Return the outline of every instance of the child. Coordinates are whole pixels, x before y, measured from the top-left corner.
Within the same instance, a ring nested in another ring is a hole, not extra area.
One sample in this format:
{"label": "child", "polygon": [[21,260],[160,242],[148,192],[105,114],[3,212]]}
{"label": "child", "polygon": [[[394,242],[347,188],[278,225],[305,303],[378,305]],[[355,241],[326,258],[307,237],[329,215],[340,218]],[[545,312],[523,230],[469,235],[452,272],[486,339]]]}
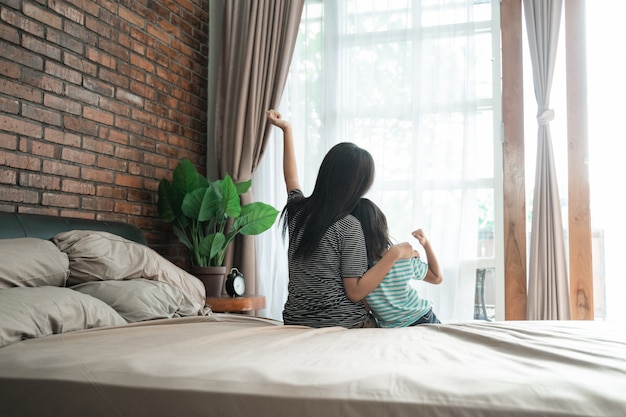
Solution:
{"label": "child", "polygon": [[[417,290],[408,283],[412,279],[422,280],[434,284],[441,284],[442,278],[437,259],[432,248],[423,231],[419,229],[411,233],[423,247],[426,253],[428,263],[423,262],[419,257],[397,260],[378,287],[369,294],[365,299],[378,322],[379,327],[404,327],[427,323],[441,323],[432,310],[432,303],[428,300],[420,297]],[[366,198],[362,198],[352,214],[360,221],[364,232],[369,268],[379,261],[391,245],[386,218],[378,206]]]}

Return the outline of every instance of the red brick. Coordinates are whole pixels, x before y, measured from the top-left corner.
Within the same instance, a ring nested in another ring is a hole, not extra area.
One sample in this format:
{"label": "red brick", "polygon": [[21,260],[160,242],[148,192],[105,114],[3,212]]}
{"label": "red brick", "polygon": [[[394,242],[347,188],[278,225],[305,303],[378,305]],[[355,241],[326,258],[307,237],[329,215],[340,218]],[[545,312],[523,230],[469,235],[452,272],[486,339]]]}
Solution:
{"label": "red brick", "polygon": [[3,133],[0,132],[0,146],[1,148],[5,148],[10,150],[14,150],[18,148],[17,147],[18,140],[16,135],[12,135]]}
{"label": "red brick", "polygon": [[75,117],[69,115],[65,115],[64,120],[64,126],[67,130],[74,131],[85,133],[92,136],[97,136],[98,132],[98,125],[89,120],[85,120],[81,118]]}
{"label": "red brick", "polygon": [[29,19],[23,18],[25,17],[13,11],[3,7],[0,11],[0,16],[2,20],[12,26],[39,37],[42,38],[44,34],[45,30],[44,26],[40,24]]}
{"label": "red brick", "polygon": [[150,178],[154,177],[154,173],[155,171],[154,167],[148,166],[144,164],[130,163],[129,166],[128,173],[132,175],[139,176],[146,178]]}
{"label": "red brick", "polygon": [[69,97],[77,100],[77,101],[86,103],[92,105],[97,105],[99,101],[99,95],[82,87],[78,87],[71,84],[67,84],[65,90],[65,94]]}
{"label": "red brick", "polygon": [[125,186],[131,188],[142,188],[142,179],[135,176],[121,174],[117,174],[115,178],[115,184],[121,186]]}
{"label": "red brick", "polygon": [[63,217],[74,218],[87,219],[92,220],[96,218],[95,214],[91,212],[81,211],[83,210],[78,210],[60,209],[62,210],[58,210],[58,212],[57,216]]}
{"label": "red brick", "polygon": [[98,138],[84,137],[83,140],[83,149],[87,150],[92,151],[98,154],[113,155],[115,151],[115,147],[113,144],[103,141]]}
{"label": "red brick", "polygon": [[31,102],[37,103],[41,103],[42,99],[42,93],[39,91],[24,84],[20,83],[16,83],[12,81],[5,79],[0,79],[0,89],[5,95],[17,98],[21,98]]}
{"label": "red brick", "polygon": [[59,144],[70,147],[79,148],[81,144],[81,136],[64,131],[58,130],[51,128],[45,128],[44,135],[44,139],[50,142]]}
{"label": "red brick", "polygon": [[129,136],[128,132],[121,131],[113,129],[103,128],[100,131],[100,137],[107,140],[115,143],[124,144],[128,144],[129,140]]}
{"label": "red brick", "polygon": [[19,111],[19,101],[6,97],[0,97],[0,108],[1,108],[3,112],[11,114],[17,114]]}
{"label": "red brick", "polygon": [[64,55],[63,63],[68,66],[84,74],[86,74],[92,77],[96,76],[98,72],[98,66],[88,61],[81,56],[74,55],[66,52]]}
{"label": "red brick", "polygon": [[41,162],[39,158],[35,158],[28,155],[10,153],[0,150],[0,164],[5,166],[10,167],[32,171],[40,171]]}
{"label": "red brick", "polygon": [[83,116],[87,119],[91,120],[107,125],[113,125],[113,115],[110,113],[102,111],[92,107],[83,107]]}
{"label": "red brick", "polygon": [[101,185],[97,185],[96,196],[104,198],[121,199],[123,200],[127,198],[127,189],[118,187],[109,186]]}
{"label": "red brick", "polygon": [[127,164],[126,161],[114,158],[106,157],[102,155],[98,157],[97,164],[98,167],[121,172],[126,172],[127,168]]}
{"label": "red brick", "polygon": [[96,160],[96,156],[92,153],[78,150],[71,148],[63,148],[61,155],[61,160],[66,161],[77,163],[86,166],[93,166]]}
{"label": "red brick", "polygon": [[147,113],[149,112],[142,111],[138,109],[131,109],[131,115],[132,119],[149,125],[154,126],[157,122],[157,118],[152,114]]}
{"label": "red brick", "polygon": [[100,79],[107,82],[123,88],[128,90],[130,82],[128,78],[116,71],[111,71],[101,67],[99,75]]}
{"label": "red brick", "polygon": [[63,179],[61,191],[68,193],[86,195],[95,195],[96,189],[95,184],[87,182],[78,180],[73,180]]}
{"label": "red brick", "polygon": [[141,205],[137,204],[130,203],[125,201],[115,201],[115,207],[114,211],[117,213],[123,213],[137,215],[142,215],[142,210]]}
{"label": "red brick", "polygon": [[39,193],[35,191],[29,190],[25,190],[21,188],[9,186],[0,185],[0,194],[2,197],[3,202],[13,202],[25,204],[35,204],[39,202]]}
{"label": "red brick", "polygon": [[130,58],[130,62],[131,64],[140,68],[150,73],[154,73],[154,65],[151,61],[136,54],[131,54]]}
{"label": "red brick", "polygon": [[97,16],[100,10],[100,6],[95,2],[91,0],[67,0],[67,2],[76,6],[80,10],[93,16]]}
{"label": "red brick", "polygon": [[62,121],[61,118],[61,114],[57,111],[51,110],[41,107],[34,106],[26,103],[22,104],[22,116],[34,120],[47,124],[57,126],[61,126]]}
{"label": "red brick", "polygon": [[118,9],[118,13],[119,17],[125,20],[129,23],[141,29],[145,28],[145,21],[141,16],[131,12],[123,6],[119,4]]}
{"label": "red brick", "polygon": [[82,82],[82,75],[80,72],[73,70],[68,67],[55,63],[51,61],[46,61],[45,66],[45,72],[51,75],[55,76],[71,83],[80,85]]}
{"label": "red brick", "polygon": [[51,159],[56,157],[56,146],[51,144],[37,141],[31,141],[28,151],[30,155],[46,157]]}
{"label": "red brick", "polygon": [[111,184],[113,183],[113,173],[99,169],[89,168],[84,167],[81,171],[81,178],[84,180],[94,181],[97,182]]}
{"label": "red brick", "polygon": [[40,22],[41,22],[47,26],[51,26],[57,29],[61,29],[62,25],[62,19],[58,16],[41,8],[37,7],[30,3],[25,2],[22,9],[24,14]]}
{"label": "red brick", "polygon": [[43,102],[44,106],[54,109],[61,110],[66,113],[75,115],[79,115],[82,110],[82,106],[78,103],[65,98],[45,93]]}
{"label": "red brick", "polygon": [[90,46],[85,46],[85,54],[86,58],[108,68],[115,69],[116,67],[116,62],[115,58],[109,55]]}
{"label": "red brick", "polygon": [[37,138],[41,138],[43,133],[43,129],[41,125],[24,120],[13,117],[7,116],[0,114],[0,129],[18,134]]}
{"label": "red brick", "polygon": [[143,126],[135,121],[126,118],[120,117],[116,117],[115,123],[115,127],[132,133],[139,134],[143,131]]}
{"label": "red brick", "polygon": [[79,178],[81,168],[79,166],[67,164],[56,161],[43,160],[42,172],[48,174],[53,174],[59,176],[64,177]]}
{"label": "red brick", "polygon": [[61,57],[61,51],[59,48],[51,46],[49,43],[45,43],[38,39],[34,38],[30,36],[24,35],[22,38],[22,46],[27,49],[34,52],[47,57],[58,61]]}
{"label": "red brick", "polygon": [[17,63],[7,61],[3,59],[0,59],[0,75],[9,78],[16,79],[20,78],[21,68]]}
{"label": "red brick", "polygon": [[84,24],[85,18],[83,13],[76,9],[68,6],[65,2],[59,2],[55,0],[49,0],[48,7],[53,10],[59,14],[64,16],[69,19],[79,24]]}
{"label": "red brick", "polygon": [[136,149],[125,147],[117,147],[115,151],[115,157],[130,161],[142,161],[144,158],[144,153]]}
{"label": "red brick", "polygon": [[108,40],[104,39],[100,39],[99,44],[98,43],[99,48],[111,55],[118,58],[120,60],[125,62],[129,61],[130,52],[124,47],[115,42]]}
{"label": "red brick", "polygon": [[[13,27],[0,23],[0,39],[2,39],[12,43],[17,44],[20,42],[20,35],[17,29]],[[0,12],[0,16],[5,15],[3,8]]]}
{"label": "red brick", "polygon": [[79,39],[83,41],[88,45],[93,45],[97,43],[98,37],[96,34],[90,31],[83,26],[70,21],[66,21],[64,25],[64,32],[71,36]]}
{"label": "red brick", "polygon": [[70,208],[79,208],[79,200],[78,196],[74,196],[65,194],[61,194],[44,192],[41,197],[41,201],[42,205],[47,206],[61,207]]}
{"label": "red brick", "polygon": [[57,191],[61,189],[61,182],[60,178],[52,176],[46,175],[42,175],[37,173],[20,172],[20,186],[45,190],[50,190]]}
{"label": "red brick", "polygon": [[143,101],[144,99],[139,95],[133,94],[130,92],[125,90],[119,89],[117,89],[116,94],[116,98],[123,101],[134,105],[135,106],[139,107],[143,107]]}
{"label": "red brick", "polygon": [[99,105],[102,110],[110,111],[112,113],[126,117],[130,116],[130,108],[126,103],[121,103],[117,100],[113,99],[110,99],[106,97],[100,97]]}
{"label": "red brick", "polygon": [[91,16],[86,16],[85,21],[85,27],[90,30],[106,38],[111,38],[112,28],[104,22],[95,18]]}
{"label": "red brick", "polygon": [[141,202],[153,204],[153,197],[154,193],[143,190],[130,189],[128,193],[128,201],[135,202]]}
{"label": "red brick", "polygon": [[62,94],[63,90],[63,82],[53,77],[47,75],[39,71],[36,71],[28,68],[24,68],[22,72],[23,72],[22,79],[23,84],[31,86],[47,91],[53,92],[57,94]]}
{"label": "red brick", "polygon": [[11,170],[2,168],[0,168],[0,183],[5,184],[16,185],[17,183],[17,173],[15,170]]}
{"label": "red brick", "polygon": [[91,198],[93,197],[82,197],[81,208],[87,210],[103,211],[108,212],[112,212],[115,206],[115,202],[112,200],[99,197]]}

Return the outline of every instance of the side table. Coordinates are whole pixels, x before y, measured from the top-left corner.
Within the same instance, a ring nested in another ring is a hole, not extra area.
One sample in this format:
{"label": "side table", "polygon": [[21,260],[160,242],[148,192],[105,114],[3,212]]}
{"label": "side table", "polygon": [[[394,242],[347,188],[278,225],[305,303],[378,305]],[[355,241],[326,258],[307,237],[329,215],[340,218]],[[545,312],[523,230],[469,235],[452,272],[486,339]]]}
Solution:
{"label": "side table", "polygon": [[259,310],[265,308],[266,301],[265,296],[257,295],[245,295],[241,297],[231,297],[227,296],[213,297],[207,297],[205,303],[205,304],[210,306],[212,311],[221,313],[224,312],[236,312],[238,313]]}

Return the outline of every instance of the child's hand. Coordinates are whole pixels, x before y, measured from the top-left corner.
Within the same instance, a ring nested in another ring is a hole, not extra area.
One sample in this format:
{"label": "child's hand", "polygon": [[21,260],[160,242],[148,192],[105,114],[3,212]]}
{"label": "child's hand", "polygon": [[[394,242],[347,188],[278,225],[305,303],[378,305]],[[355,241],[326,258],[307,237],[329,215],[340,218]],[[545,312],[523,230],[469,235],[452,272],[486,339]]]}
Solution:
{"label": "child's hand", "polygon": [[284,130],[285,128],[289,127],[289,122],[286,122],[288,121],[282,119],[280,113],[275,110],[271,109],[266,112],[266,114],[267,120],[272,124],[279,128]]}
{"label": "child's hand", "polygon": [[412,232],[413,237],[415,237],[417,239],[421,246],[425,246],[428,242],[428,240],[423,230],[421,229],[419,229]]}

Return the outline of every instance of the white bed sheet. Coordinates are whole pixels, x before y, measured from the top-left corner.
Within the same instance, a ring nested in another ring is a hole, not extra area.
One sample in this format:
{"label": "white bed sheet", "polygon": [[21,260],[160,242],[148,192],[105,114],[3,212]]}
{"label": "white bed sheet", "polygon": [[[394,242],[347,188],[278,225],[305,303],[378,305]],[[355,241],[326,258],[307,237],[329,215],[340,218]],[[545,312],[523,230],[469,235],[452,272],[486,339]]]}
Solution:
{"label": "white bed sheet", "polygon": [[348,330],[341,328],[314,329],[284,325],[268,320],[238,315],[216,314],[212,317],[179,318],[51,336],[17,343],[0,349],[0,413],[4,416],[152,416],[275,416],[373,416],[626,416],[626,325],[600,322],[512,322],[427,325],[404,329],[368,329]]}

